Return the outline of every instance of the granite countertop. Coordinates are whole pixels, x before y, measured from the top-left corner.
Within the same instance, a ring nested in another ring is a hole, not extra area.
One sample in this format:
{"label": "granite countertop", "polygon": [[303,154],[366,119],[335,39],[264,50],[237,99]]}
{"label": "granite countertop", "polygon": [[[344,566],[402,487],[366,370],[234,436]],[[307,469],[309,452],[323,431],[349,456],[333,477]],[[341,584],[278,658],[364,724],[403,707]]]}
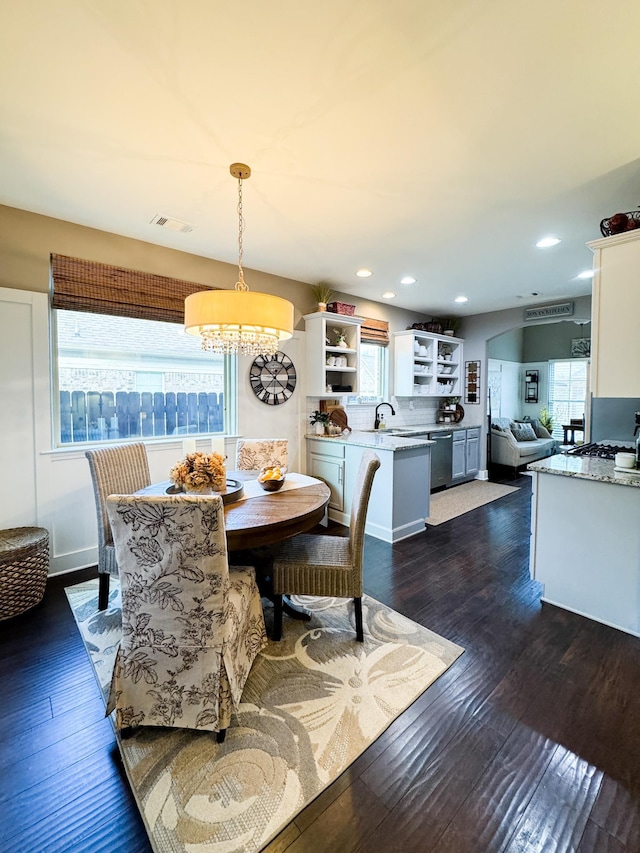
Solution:
{"label": "granite countertop", "polygon": [[391,434],[384,430],[370,432],[354,430],[345,434],[334,436],[310,434],[305,435],[306,439],[359,446],[382,450],[399,451],[412,449],[420,447],[427,447],[436,443],[424,437],[410,438]]}
{"label": "granite countertop", "polygon": [[480,425],[463,423],[453,424],[432,424],[384,428],[376,431],[358,430],[336,436],[321,436],[314,433],[309,433],[304,436],[308,439],[323,440],[367,447],[391,450],[400,450],[432,445],[434,442],[426,438],[425,433],[466,429],[480,429]]}
{"label": "granite countertop", "polygon": [[614,462],[610,460],[561,454],[556,455],[528,464],[527,469],[533,471],[570,477],[597,481],[635,487],[640,487],[640,471],[628,474],[614,470]]}
{"label": "granite countertop", "polygon": [[404,428],[394,427],[390,428],[398,435],[400,434],[404,437],[410,437],[416,434],[422,435],[425,432],[455,431],[463,429],[481,429],[480,424],[464,423],[460,422],[455,424],[435,423],[422,425],[412,426]]}

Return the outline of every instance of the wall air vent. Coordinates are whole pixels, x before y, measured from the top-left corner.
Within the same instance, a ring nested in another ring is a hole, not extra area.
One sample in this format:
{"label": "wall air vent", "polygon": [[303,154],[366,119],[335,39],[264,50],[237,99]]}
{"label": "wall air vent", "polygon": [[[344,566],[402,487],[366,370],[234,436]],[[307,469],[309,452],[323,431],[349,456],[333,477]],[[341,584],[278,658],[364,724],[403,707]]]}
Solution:
{"label": "wall air vent", "polygon": [[175,218],[165,216],[158,214],[151,220],[151,224],[155,224],[173,231],[185,233],[188,233],[194,230],[195,226]]}

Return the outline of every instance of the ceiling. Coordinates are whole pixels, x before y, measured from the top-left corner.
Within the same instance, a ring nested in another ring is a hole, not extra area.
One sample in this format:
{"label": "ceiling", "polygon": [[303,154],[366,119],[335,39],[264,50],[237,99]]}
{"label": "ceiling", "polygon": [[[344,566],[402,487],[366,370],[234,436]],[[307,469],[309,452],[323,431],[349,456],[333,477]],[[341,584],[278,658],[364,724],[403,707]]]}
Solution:
{"label": "ceiling", "polygon": [[[601,218],[640,205],[640,111],[638,102],[640,3],[606,4],[592,0],[539,0],[531,4],[502,0],[322,0],[248,0],[241,4],[224,0],[112,0],[108,2],[23,0],[0,11],[0,203],[231,263],[237,259],[237,184],[228,171],[234,160],[249,164],[254,174],[244,185],[244,266],[311,283],[327,281],[342,292],[379,301],[385,290],[397,292],[393,304],[428,314],[470,314],[560,300],[590,293],[590,282],[575,277],[593,264],[586,241],[598,238]],[[184,234],[150,223],[157,214],[191,223],[195,229]],[[563,240],[556,248],[535,249],[535,241],[550,232]],[[375,273],[366,280],[354,276],[360,266]],[[407,274],[418,279],[411,287],[398,283]],[[464,307],[452,303],[462,293],[470,299]]]}

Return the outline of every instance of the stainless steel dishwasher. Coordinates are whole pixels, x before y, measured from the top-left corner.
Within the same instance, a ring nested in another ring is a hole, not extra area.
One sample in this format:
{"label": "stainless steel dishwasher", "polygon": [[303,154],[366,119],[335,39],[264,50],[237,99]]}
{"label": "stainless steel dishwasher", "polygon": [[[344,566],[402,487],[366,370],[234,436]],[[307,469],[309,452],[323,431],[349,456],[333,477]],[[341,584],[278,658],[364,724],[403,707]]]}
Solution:
{"label": "stainless steel dishwasher", "polygon": [[452,479],[452,457],[453,433],[450,431],[429,432],[428,438],[436,443],[431,446],[431,491],[449,485]]}

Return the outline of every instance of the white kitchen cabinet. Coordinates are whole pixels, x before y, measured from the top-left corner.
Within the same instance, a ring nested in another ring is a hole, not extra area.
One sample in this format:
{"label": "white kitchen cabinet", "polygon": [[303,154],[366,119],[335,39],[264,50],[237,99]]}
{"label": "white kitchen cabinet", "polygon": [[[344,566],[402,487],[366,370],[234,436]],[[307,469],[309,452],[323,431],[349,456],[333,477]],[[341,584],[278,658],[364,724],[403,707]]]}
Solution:
{"label": "white kitchen cabinet", "polygon": [[329,508],[341,513],[345,510],[345,450],[344,445],[318,441],[309,440],[307,450],[308,459],[307,470],[309,475],[321,479],[326,483],[330,490]]}
{"label": "white kitchen cabinet", "polygon": [[534,470],[532,485],[532,519],[530,557],[530,576],[543,585],[542,600],[640,637],[640,536],[636,535],[640,513],[640,488],[595,480]]}
{"label": "white kitchen cabinet", "polygon": [[640,335],[638,331],[638,318],[640,314],[640,289],[638,285],[638,270],[640,266],[640,230],[634,230],[587,243],[594,253],[594,275],[592,287],[591,360],[590,385],[594,397],[640,397],[640,376],[637,367],[640,362]]}
{"label": "white kitchen cabinet", "polygon": [[449,336],[435,335],[414,330],[409,330],[394,333],[394,395],[398,397],[429,396],[461,396],[463,363],[463,340]]}
{"label": "white kitchen cabinet", "polygon": [[480,448],[480,429],[466,429],[466,474],[469,476],[477,474],[479,470]]}
{"label": "white kitchen cabinet", "polygon": [[454,432],[453,436],[452,455],[452,480],[465,478],[466,474],[466,430],[459,430]]}
{"label": "white kitchen cabinet", "polygon": [[479,452],[480,428],[471,428],[466,430],[462,429],[453,431],[452,464],[452,478],[453,482],[473,478],[479,471]]}
{"label": "white kitchen cabinet", "polygon": [[[307,382],[306,395],[314,397],[334,397],[341,394],[357,394],[359,389],[360,351],[360,327],[363,319],[329,312],[319,312],[304,316],[306,333],[307,359]],[[339,346],[336,341],[337,335],[336,330],[344,330],[346,346]]]}
{"label": "white kitchen cabinet", "polygon": [[339,438],[319,438],[307,437],[307,473],[325,480],[331,491],[328,514],[330,520],[349,526],[352,501],[363,451],[367,446],[378,455],[381,464],[375,475],[368,509],[365,533],[386,542],[395,542],[423,532],[426,518],[429,514],[431,460],[430,443],[393,449],[395,442],[392,436],[376,435],[364,444],[352,434]]}

